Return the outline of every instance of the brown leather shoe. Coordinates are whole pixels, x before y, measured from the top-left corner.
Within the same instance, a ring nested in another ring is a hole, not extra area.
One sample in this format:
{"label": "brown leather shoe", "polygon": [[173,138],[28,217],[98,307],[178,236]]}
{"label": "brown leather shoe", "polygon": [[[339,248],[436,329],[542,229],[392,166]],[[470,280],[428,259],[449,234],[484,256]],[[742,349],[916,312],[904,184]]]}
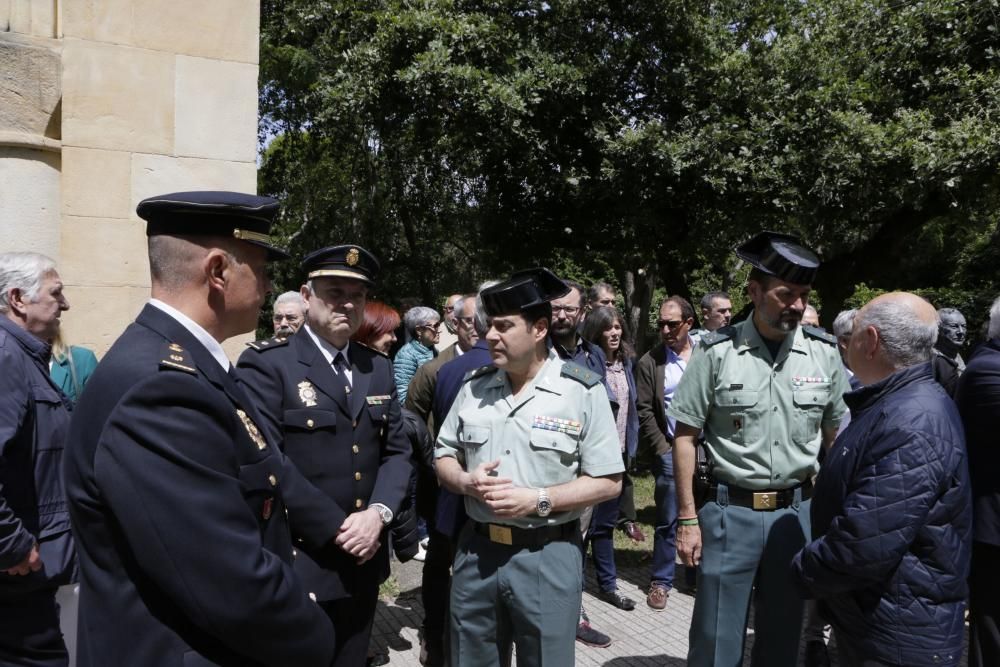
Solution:
{"label": "brown leather shoe", "polygon": [[636,542],[644,542],[645,538],[644,534],[636,522],[630,521],[626,521],[623,527],[623,532],[631,539]]}
{"label": "brown leather shoe", "polygon": [[665,608],[669,594],[666,587],[654,584],[650,588],[646,600],[648,606],[655,611],[663,611]]}

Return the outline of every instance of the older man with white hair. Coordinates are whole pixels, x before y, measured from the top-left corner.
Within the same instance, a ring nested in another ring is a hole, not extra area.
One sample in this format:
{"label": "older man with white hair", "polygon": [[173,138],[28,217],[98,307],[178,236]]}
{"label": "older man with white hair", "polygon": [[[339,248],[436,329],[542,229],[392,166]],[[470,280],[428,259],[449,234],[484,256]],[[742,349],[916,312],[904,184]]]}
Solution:
{"label": "older man with white hair", "polygon": [[305,318],[305,314],[309,306],[298,291],[287,291],[278,296],[275,300],[273,306],[273,322],[275,336],[286,337],[295,333],[303,325]]}
{"label": "older man with white hair", "polygon": [[956,402],[965,426],[973,496],[973,538],[970,583],[970,614],[969,667],[984,667],[1000,664],[1000,577],[996,565],[1000,560],[1000,453],[997,447],[997,433],[1000,429],[1000,297],[991,305],[988,328],[988,341],[975,351],[959,381]]}
{"label": "older man with white hair", "polygon": [[69,425],[69,401],[49,378],[50,342],[59,331],[61,313],[69,308],[54,261],[43,255],[27,252],[0,253],[0,573],[0,665],[68,665],[67,649],[62,636],[56,595],[57,587],[75,580],[75,550],[70,532],[65,490],[59,466]]}
{"label": "older man with white hair", "polygon": [[960,664],[971,544],[970,486],[962,424],[954,404],[932,377],[929,360],[939,327],[935,309],[923,299],[910,293],[892,293],[876,297],[856,314],[847,359],[863,387],[844,396],[853,416],[850,426],[837,439],[818,476],[811,512],[814,540],[795,556],[792,570],[802,593],[819,599],[822,614],[834,626],[841,664],[868,666],[897,665],[911,667]]}

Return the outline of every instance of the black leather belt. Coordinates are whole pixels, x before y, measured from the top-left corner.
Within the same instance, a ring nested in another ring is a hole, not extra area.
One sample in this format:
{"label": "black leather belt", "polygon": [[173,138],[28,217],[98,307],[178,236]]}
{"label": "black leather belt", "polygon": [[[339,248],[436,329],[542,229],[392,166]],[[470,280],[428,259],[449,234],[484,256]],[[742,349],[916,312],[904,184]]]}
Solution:
{"label": "black leather belt", "polygon": [[529,529],[500,524],[496,524],[473,522],[475,532],[486,537],[492,542],[512,546],[526,546],[533,547],[542,546],[553,541],[571,541],[574,537],[579,535],[579,521],[573,521],[561,524],[545,526]]}
{"label": "black leather belt", "polygon": [[[811,499],[813,484],[811,480],[807,481],[795,487],[784,489],[768,489],[754,491],[727,484],[728,504],[745,507],[760,511],[767,511],[781,509],[790,506],[794,503],[796,489],[801,489],[801,500]],[[717,499],[718,485],[714,483],[710,486],[710,499]]]}

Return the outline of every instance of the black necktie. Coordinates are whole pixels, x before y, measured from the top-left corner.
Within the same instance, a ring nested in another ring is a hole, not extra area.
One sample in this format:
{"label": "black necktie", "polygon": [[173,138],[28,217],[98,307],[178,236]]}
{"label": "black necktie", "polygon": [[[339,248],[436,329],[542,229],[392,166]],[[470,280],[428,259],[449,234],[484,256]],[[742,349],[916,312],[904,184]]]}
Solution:
{"label": "black necktie", "polygon": [[338,352],[334,359],[333,364],[334,367],[346,386],[349,392],[351,388],[351,382],[347,372],[349,368],[347,361],[342,352]]}

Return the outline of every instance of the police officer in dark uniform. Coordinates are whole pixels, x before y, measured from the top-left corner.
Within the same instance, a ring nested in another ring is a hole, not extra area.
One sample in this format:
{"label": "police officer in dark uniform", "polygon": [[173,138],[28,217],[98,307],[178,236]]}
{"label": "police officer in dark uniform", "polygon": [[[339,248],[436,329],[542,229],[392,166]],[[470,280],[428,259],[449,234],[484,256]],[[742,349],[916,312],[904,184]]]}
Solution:
{"label": "police officer in dark uniform", "polygon": [[299,554],[294,565],[306,586],[333,620],[337,639],[336,666],[364,666],[377,600],[378,585],[389,575],[389,559],[383,533],[408,490],[411,448],[404,434],[390,359],[350,339],[362,322],[367,295],[379,269],[378,261],[367,250],[351,244],[320,249],[306,257],[302,266],[309,279],[301,291],[309,306],[305,324],[291,337],[252,342],[239,361],[241,374],[269,430],[283,437],[285,453],[316,486],[331,497],[343,511],[335,547],[318,560]]}
{"label": "police officer in dark uniform", "polygon": [[[278,206],[273,199],[228,192],[187,192],[156,197],[142,201],[136,212],[147,221],[153,298],[107,353],[74,411],[64,469],[72,524],[79,551],[81,578],[77,663],[82,667],[206,665],[329,665],[334,649],[333,628],[320,607],[312,601],[292,570],[292,529],[317,546],[333,538],[336,517],[325,497],[307,483],[264,430],[262,419],[235,380],[220,342],[253,329],[269,286],[265,262],[287,255],[271,246],[268,231]],[[302,523],[290,527],[286,507],[292,497]]]}

